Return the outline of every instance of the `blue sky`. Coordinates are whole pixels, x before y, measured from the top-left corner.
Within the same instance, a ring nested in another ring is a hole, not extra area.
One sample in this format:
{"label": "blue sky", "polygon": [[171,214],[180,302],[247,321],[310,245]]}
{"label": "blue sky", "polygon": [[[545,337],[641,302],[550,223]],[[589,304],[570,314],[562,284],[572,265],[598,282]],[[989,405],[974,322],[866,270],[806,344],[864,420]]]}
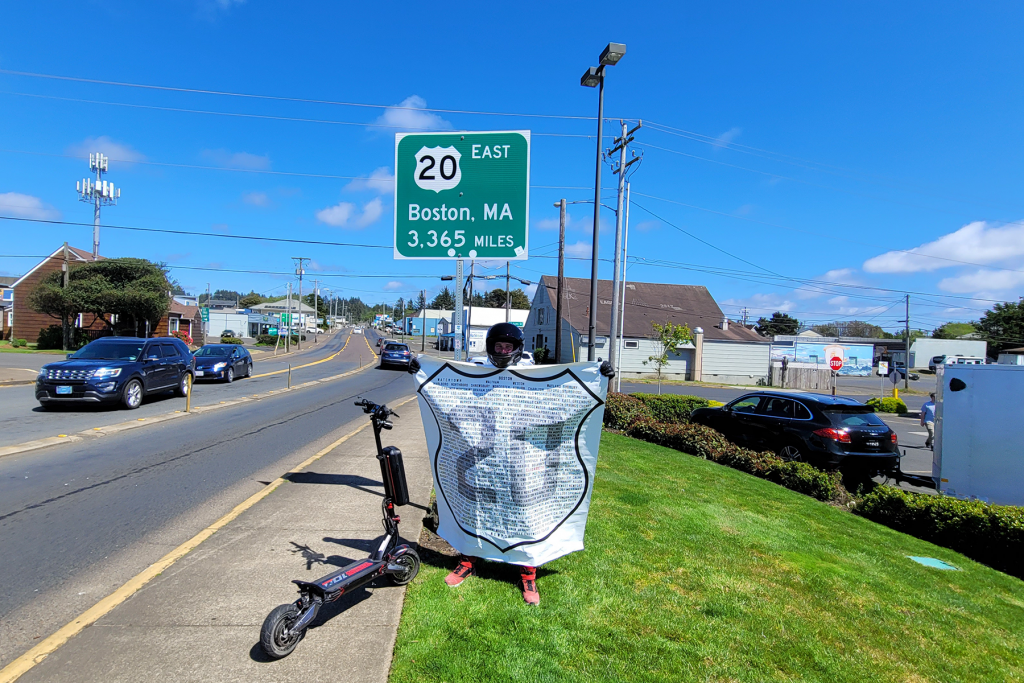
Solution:
{"label": "blue sky", "polygon": [[[645,121],[635,140],[645,159],[632,179],[629,279],[706,285],[730,316],[747,307],[753,317],[784,309],[804,321],[863,318],[892,329],[902,317],[901,292],[911,291],[912,325],[928,329],[948,319],[974,319],[994,300],[1016,300],[1024,286],[1024,168],[1019,161],[1024,135],[1024,63],[1018,50],[1024,9],[1016,3],[861,3],[824,8],[817,3],[589,3],[577,6],[519,2],[381,5],[220,0],[180,0],[162,3],[87,1],[12,4],[0,29],[0,70],[142,84],[375,105],[404,105],[406,109],[293,102],[117,86],[0,73],[0,215],[90,223],[92,208],[78,201],[74,182],[88,175],[87,152],[100,149],[111,157],[109,179],[124,189],[120,204],[104,212],[104,224],[379,245],[385,249],[292,245],[104,229],[101,253],[165,261],[188,290],[210,287],[281,293],[289,277],[248,271],[289,272],[292,256],[308,256],[329,288],[373,302],[438,290],[454,263],[393,261],[391,177],[396,129],[532,130],[532,184],[531,195],[530,260],[513,265],[516,275],[531,280],[556,271],[557,199],[584,200],[593,196],[596,91],[578,84],[608,40],[627,43],[628,55],[608,73],[606,96],[607,133],[621,117]],[[49,253],[64,241],[89,250],[90,227],[1,221],[0,274],[18,275],[34,262],[26,256]],[[590,256],[591,208],[570,206],[569,255]],[[600,254],[611,256],[613,212],[604,212]],[[551,118],[435,112],[425,108],[578,117]],[[605,202],[614,205],[614,177],[605,170]],[[567,275],[585,277],[589,264],[570,260]],[[503,273],[505,264],[483,264],[482,273]]]}

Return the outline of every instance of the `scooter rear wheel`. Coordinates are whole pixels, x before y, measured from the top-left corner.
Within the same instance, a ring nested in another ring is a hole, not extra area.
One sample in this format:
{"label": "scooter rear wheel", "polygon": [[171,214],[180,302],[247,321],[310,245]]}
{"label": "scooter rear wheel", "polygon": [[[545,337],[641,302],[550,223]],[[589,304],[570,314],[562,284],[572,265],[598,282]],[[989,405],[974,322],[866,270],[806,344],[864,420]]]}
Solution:
{"label": "scooter rear wheel", "polygon": [[392,564],[403,566],[406,570],[400,573],[389,574],[390,579],[394,585],[401,586],[410,583],[416,576],[420,568],[420,559],[415,550],[410,548],[407,552],[391,561]]}
{"label": "scooter rear wheel", "polygon": [[272,610],[263,623],[260,640],[263,649],[267,655],[274,659],[280,659],[291,653],[305,634],[305,629],[297,633],[291,632],[284,634],[298,618],[300,613],[298,607],[293,603],[278,606]]}

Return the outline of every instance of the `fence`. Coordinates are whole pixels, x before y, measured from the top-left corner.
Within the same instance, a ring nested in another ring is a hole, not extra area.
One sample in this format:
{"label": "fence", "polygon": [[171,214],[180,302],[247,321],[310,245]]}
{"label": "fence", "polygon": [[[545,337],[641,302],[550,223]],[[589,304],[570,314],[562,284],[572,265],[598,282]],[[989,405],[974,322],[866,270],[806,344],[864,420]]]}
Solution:
{"label": "fence", "polygon": [[771,366],[769,382],[770,386],[782,388],[812,390],[824,393],[831,393],[833,378],[831,370],[816,364],[806,363],[789,363],[784,369],[781,363],[773,362]]}

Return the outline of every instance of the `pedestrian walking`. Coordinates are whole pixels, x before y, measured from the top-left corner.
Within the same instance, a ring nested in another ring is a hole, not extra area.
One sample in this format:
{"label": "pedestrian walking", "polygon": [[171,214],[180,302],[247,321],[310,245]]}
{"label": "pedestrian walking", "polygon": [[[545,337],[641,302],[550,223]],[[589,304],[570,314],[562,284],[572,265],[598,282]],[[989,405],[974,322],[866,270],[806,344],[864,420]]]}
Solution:
{"label": "pedestrian walking", "polygon": [[934,441],[935,429],[934,425],[935,419],[935,394],[931,393],[927,402],[923,404],[921,411],[921,416],[920,421],[922,426],[926,428],[928,434],[925,443],[925,447],[934,450]]}

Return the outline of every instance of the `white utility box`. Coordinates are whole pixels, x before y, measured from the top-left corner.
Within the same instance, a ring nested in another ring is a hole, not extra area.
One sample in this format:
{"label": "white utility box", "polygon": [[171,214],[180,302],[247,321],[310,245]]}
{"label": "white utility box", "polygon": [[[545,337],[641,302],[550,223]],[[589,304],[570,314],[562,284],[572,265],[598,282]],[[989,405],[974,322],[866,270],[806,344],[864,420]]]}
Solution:
{"label": "white utility box", "polygon": [[989,503],[1024,506],[1024,381],[1024,366],[994,365],[957,365],[939,366],[937,374],[936,417],[936,438],[933,457],[933,476],[940,492],[963,499],[978,499]]}

